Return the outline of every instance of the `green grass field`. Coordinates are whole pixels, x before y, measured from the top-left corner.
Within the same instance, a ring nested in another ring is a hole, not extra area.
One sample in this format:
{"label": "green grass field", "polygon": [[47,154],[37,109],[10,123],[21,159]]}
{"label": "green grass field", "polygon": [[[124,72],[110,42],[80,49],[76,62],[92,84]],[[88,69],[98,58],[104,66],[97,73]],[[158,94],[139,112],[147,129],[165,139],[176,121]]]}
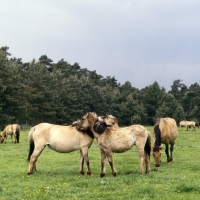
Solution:
{"label": "green grass field", "polygon": [[[111,171],[108,162],[106,164],[107,173],[105,177],[101,179],[99,178],[100,168],[100,153],[96,141],[94,142],[89,151],[90,165],[94,176],[83,176],[79,175],[79,151],[66,154],[61,154],[51,150],[47,147],[42,153],[37,162],[37,171],[32,175],[27,175],[28,165],[27,161],[28,149],[28,130],[21,130],[20,144],[12,144],[10,137],[6,144],[0,144],[0,200],[29,199],[51,199],[88,200],[92,199],[97,200],[116,200],[121,199],[130,200],[134,199],[173,200],[185,199],[200,200],[200,194],[200,129],[186,131],[185,128],[179,128],[179,135],[176,141],[174,152],[174,161],[169,166],[166,162],[166,156],[164,150],[162,156],[162,163],[158,171],[141,175],[138,173],[139,169],[139,158],[135,147],[125,153],[117,154],[113,154],[115,167],[118,173],[114,179],[111,175]],[[152,153],[151,155],[151,168],[155,168]],[[146,127],[152,134],[153,132],[153,127]]]}

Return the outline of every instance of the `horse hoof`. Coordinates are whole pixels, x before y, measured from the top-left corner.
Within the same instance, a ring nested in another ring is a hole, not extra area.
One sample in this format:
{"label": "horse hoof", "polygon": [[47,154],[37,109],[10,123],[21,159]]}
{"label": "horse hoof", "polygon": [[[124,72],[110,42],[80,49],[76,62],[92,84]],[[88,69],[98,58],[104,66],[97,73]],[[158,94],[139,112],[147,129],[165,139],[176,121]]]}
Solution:
{"label": "horse hoof", "polygon": [[158,168],[154,168],[152,169],[150,170],[152,171],[158,171]]}
{"label": "horse hoof", "polygon": [[83,175],[84,175],[84,171],[80,171],[80,174]]}
{"label": "horse hoof", "polygon": [[106,175],[102,173],[103,174],[100,174],[99,178],[102,178]]}
{"label": "horse hoof", "polygon": [[94,175],[90,172],[87,172],[87,175],[92,176]]}

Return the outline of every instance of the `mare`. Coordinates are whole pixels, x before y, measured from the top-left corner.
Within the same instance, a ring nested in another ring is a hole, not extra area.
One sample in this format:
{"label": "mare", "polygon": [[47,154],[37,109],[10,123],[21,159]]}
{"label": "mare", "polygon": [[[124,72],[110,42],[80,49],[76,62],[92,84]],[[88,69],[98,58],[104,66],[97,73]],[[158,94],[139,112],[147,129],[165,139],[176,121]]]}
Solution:
{"label": "mare", "polygon": [[[153,155],[155,162],[155,166],[158,167],[160,166],[161,162],[161,158],[162,148],[161,143],[164,144],[165,144],[165,152],[167,156],[167,163],[171,163],[173,160],[172,154],[174,147],[175,141],[178,135],[178,130],[176,122],[173,118],[159,118],[156,122],[154,126],[154,132],[155,140],[153,148]],[[169,144],[170,146],[170,155],[169,152]]]}
{"label": "mare", "polygon": [[104,177],[106,173],[105,172],[105,168],[106,156],[108,160],[112,171],[112,176],[116,176],[117,173],[114,167],[112,155],[113,152],[117,153],[121,153],[127,151],[131,149],[133,145],[136,145],[140,159],[140,168],[139,172],[143,174],[143,168],[144,162],[146,165],[146,173],[150,171],[150,154],[151,148],[150,139],[150,134],[143,126],[139,125],[133,125],[129,127],[121,128],[113,126],[113,119],[109,125],[110,118],[109,120],[109,115],[106,115],[104,122],[98,119],[96,113],[92,112],[88,112],[82,117],[81,122],[78,129],[83,131],[89,128],[92,132],[97,140],[98,145],[100,149],[101,155],[101,168],[100,177]]}
{"label": "mare", "polygon": [[195,127],[196,123],[197,122],[191,121],[182,120],[179,125],[181,126],[179,127],[186,127],[187,132],[188,131],[188,127],[193,127],[193,131],[195,131],[196,125]]}
{"label": "mare", "polygon": [[77,130],[77,126],[79,123],[79,121],[75,121],[72,125],[67,126],[57,125],[46,123],[41,123],[35,126],[30,129],[28,138],[29,142],[29,152],[28,156],[29,166],[27,174],[29,175],[33,173],[33,171],[36,171],[36,162],[38,158],[46,146],[48,146],[53,150],[60,153],[69,153],[76,150],[80,150],[80,171],[79,169],[80,174],[84,175],[84,168],[83,170],[84,161],[87,166],[87,173],[88,175],[92,175],[91,169],[90,168],[88,154],[88,150],[92,144],[94,139],[93,135],[89,129],[84,131],[79,131]]}
{"label": "mare", "polygon": [[[20,126],[17,124],[11,124],[6,126],[1,134],[0,143],[3,143],[5,139],[5,144],[7,140],[7,136],[10,135],[11,135],[12,142],[17,143],[19,143],[20,133]],[[14,136],[14,140],[13,142],[13,138]]]}

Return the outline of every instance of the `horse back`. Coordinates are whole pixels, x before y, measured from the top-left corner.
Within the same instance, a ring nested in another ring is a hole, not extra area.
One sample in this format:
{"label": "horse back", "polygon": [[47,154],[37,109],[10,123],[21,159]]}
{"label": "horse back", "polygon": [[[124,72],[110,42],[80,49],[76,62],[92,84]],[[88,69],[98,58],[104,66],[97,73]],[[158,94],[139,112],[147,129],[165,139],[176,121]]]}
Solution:
{"label": "horse back", "polygon": [[13,132],[12,125],[10,124],[6,126],[4,130],[5,133],[8,134],[12,134]]}
{"label": "horse back", "polygon": [[169,143],[174,142],[178,135],[178,130],[176,122],[173,118],[161,118],[159,123],[159,127],[161,132],[161,139],[164,144],[164,141],[168,141]]}

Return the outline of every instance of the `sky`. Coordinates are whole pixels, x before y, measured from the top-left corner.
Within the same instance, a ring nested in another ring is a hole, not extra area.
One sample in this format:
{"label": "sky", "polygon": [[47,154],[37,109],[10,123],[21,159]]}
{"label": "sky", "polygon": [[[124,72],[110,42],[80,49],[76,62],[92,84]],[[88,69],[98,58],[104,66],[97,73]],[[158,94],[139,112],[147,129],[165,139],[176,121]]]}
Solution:
{"label": "sky", "polygon": [[164,87],[167,91],[170,90],[174,80],[180,79],[187,87],[200,81],[200,0],[0,0],[0,47],[4,46],[8,46],[11,57],[22,58],[22,62],[30,62],[34,59],[38,60],[41,55],[46,55],[56,63],[62,59],[71,64],[79,63],[80,67],[93,71],[105,78],[108,76],[115,77],[118,83],[123,84],[128,80],[133,87],[141,89],[152,84],[157,81],[160,87]]}

